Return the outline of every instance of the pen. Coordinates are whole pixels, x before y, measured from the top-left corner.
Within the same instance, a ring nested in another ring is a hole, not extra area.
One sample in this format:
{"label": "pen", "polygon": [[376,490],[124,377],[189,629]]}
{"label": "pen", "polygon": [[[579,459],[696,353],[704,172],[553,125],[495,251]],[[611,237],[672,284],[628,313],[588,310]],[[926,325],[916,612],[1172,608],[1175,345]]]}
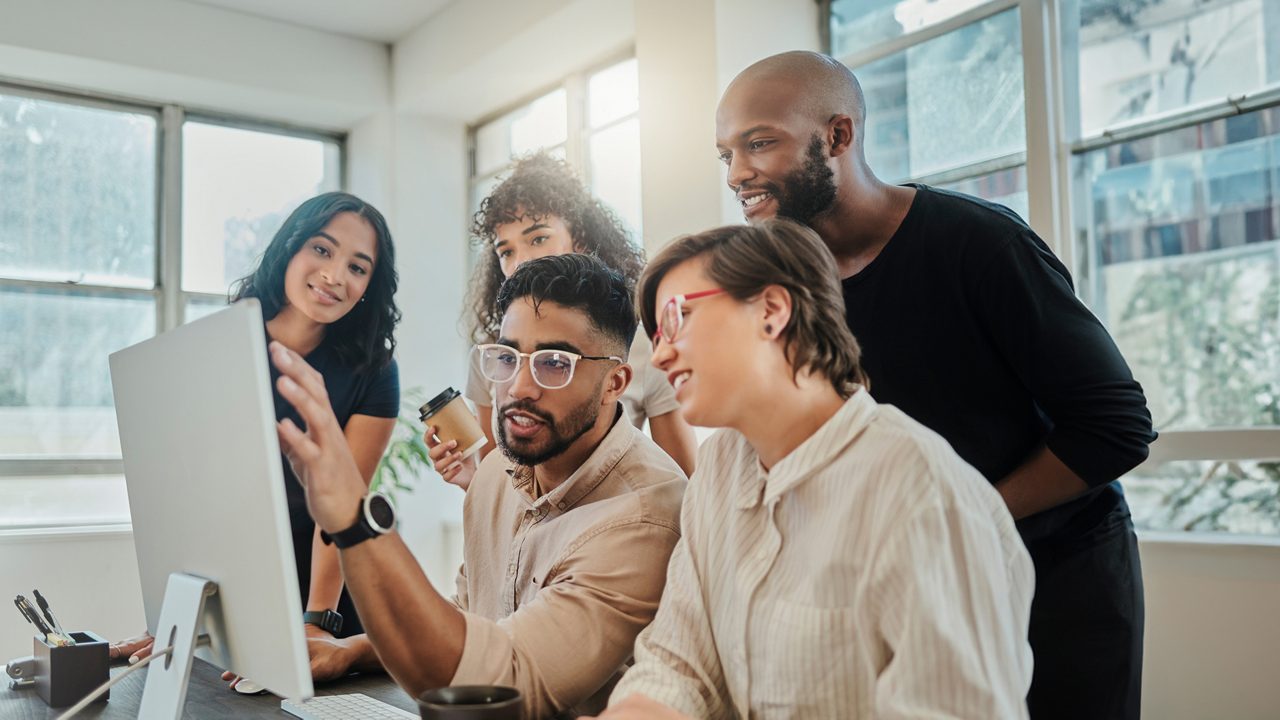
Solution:
{"label": "pen", "polygon": [[49,605],[46,600],[37,589],[32,591],[37,603],[48,623],[57,633],[69,639],[69,635],[65,632],[52,613]]}
{"label": "pen", "polygon": [[24,617],[40,631],[42,635],[47,636],[53,632],[45,623],[31,606],[25,597],[21,595],[16,595],[14,602]]}

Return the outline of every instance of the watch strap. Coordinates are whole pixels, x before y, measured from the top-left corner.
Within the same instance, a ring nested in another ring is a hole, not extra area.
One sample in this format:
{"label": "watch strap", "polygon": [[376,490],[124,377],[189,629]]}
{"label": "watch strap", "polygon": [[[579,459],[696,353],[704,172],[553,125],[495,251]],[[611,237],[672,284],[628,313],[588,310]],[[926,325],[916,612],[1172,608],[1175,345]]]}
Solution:
{"label": "watch strap", "polygon": [[334,635],[340,633],[343,625],[343,618],[341,614],[331,609],[327,609],[322,611],[305,611],[303,614],[303,620],[304,624],[312,624]]}

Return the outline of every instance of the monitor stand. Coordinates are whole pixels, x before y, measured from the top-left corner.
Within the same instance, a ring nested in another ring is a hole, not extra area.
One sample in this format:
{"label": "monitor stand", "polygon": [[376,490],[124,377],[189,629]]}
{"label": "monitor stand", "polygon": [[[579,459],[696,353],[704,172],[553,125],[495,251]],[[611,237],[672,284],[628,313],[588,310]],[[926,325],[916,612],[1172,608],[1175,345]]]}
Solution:
{"label": "monitor stand", "polygon": [[166,657],[152,661],[147,669],[147,677],[138,716],[139,720],[181,720],[199,627],[206,599],[217,592],[217,584],[207,579],[187,574],[174,572],[169,577],[155,634],[154,649],[173,648]]}

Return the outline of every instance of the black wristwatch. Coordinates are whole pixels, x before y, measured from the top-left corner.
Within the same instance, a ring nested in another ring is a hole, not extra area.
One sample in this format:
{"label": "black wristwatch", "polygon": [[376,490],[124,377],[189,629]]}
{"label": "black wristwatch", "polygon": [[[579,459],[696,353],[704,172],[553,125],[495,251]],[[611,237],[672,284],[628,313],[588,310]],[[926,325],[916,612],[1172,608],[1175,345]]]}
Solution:
{"label": "black wristwatch", "polygon": [[387,533],[394,529],[396,520],[394,507],[386,496],[378,492],[371,492],[362,499],[355,524],[344,530],[330,535],[322,530],[320,534],[323,542],[335,544],[340,549],[348,548],[367,540]]}
{"label": "black wristwatch", "polygon": [[343,625],[343,618],[341,614],[331,609],[327,609],[322,611],[307,611],[303,613],[303,620],[304,624],[313,624],[335,636],[340,633]]}

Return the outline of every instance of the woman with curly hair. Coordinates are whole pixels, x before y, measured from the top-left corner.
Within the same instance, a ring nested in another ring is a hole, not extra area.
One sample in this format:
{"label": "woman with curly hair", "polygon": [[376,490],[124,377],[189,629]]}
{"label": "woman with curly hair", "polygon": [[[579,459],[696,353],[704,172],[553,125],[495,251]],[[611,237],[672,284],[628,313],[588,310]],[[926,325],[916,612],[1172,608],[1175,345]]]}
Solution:
{"label": "woman with curly hair", "polygon": [[[476,268],[469,295],[470,334],[474,343],[494,343],[502,317],[494,305],[501,285],[523,262],[541,257],[577,253],[594,255],[634,284],[644,268],[644,252],[632,242],[617,216],[590,193],[565,162],[540,152],[515,162],[509,174],[482,203],[472,222],[473,241],[484,250]],[[651,345],[639,330],[630,349],[629,361],[637,375],[621,399],[631,422],[641,429],[647,419],[651,436],[688,474],[692,474],[697,445],[693,431],[677,412],[679,404],[667,379],[649,364]],[[474,455],[463,461],[453,442],[437,445],[428,431],[432,459],[446,481],[467,489],[477,462]],[[493,448],[493,384],[484,378],[472,357],[466,395],[475,404],[489,443],[480,452],[481,458]]]}

